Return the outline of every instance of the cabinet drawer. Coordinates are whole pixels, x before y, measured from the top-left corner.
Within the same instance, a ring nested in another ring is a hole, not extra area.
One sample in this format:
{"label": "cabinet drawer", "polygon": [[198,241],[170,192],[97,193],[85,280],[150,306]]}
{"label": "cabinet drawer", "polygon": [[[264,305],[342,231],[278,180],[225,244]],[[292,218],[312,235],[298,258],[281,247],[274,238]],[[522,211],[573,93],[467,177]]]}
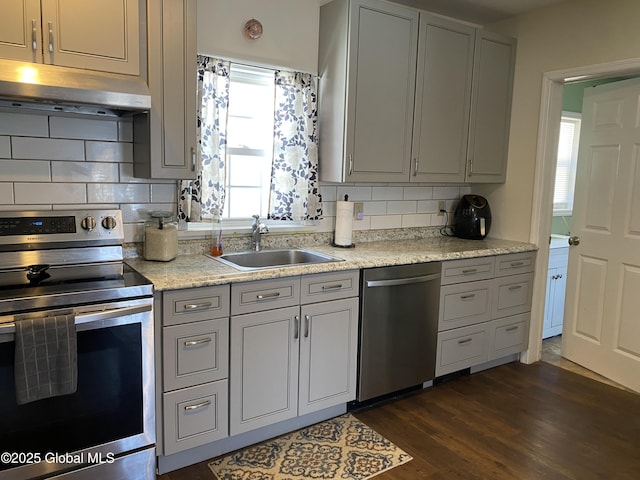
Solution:
{"label": "cabinet drawer", "polygon": [[301,304],[317,303],[326,301],[358,296],[359,292],[359,270],[349,271],[311,275],[306,275],[301,277]]}
{"label": "cabinet drawer", "polygon": [[496,257],[495,276],[498,277],[533,272],[535,261],[535,252],[525,252],[525,253],[501,255]]}
{"label": "cabinet drawer", "polygon": [[497,320],[491,322],[491,337],[492,343],[489,355],[489,360],[492,360],[523,351],[527,348],[529,333],[529,324],[530,314],[526,313]]}
{"label": "cabinet drawer", "polygon": [[533,279],[533,273],[517,275],[502,277],[494,279],[495,285],[495,299],[493,309],[493,318],[499,318],[526,312],[531,310],[531,306]]}
{"label": "cabinet drawer", "polygon": [[300,296],[300,277],[289,277],[284,279],[250,282],[232,285],[231,294],[231,307],[232,315],[235,315],[280,308],[299,304]]}
{"label": "cabinet drawer", "polygon": [[491,302],[492,280],[486,280],[484,281],[474,282],[445,286],[441,287],[440,298],[440,306],[438,330],[441,331],[483,322],[490,320],[492,304]]}
{"label": "cabinet drawer", "polygon": [[482,257],[480,258],[464,259],[444,262],[442,266],[442,276],[441,283],[442,285],[488,279],[493,278],[494,274],[494,266],[495,262],[494,257]]}
{"label": "cabinet drawer", "polygon": [[228,384],[227,379],[202,385],[163,394],[164,450],[164,455],[168,455],[209,443],[224,438],[228,436]]}
{"label": "cabinet drawer", "polygon": [[225,318],[180,325],[163,327],[163,390],[168,391],[222,379],[228,377],[229,318]]}
{"label": "cabinet drawer", "polygon": [[487,329],[488,323],[481,324],[457,329],[444,332],[438,334],[438,341],[436,371],[436,376],[442,375],[453,372],[479,364],[487,361],[488,357],[489,343],[489,333]]}
{"label": "cabinet drawer", "polygon": [[207,287],[173,291],[168,291],[163,293],[163,325],[173,325],[190,322],[225,317],[229,317],[229,285],[223,285],[221,286]]}

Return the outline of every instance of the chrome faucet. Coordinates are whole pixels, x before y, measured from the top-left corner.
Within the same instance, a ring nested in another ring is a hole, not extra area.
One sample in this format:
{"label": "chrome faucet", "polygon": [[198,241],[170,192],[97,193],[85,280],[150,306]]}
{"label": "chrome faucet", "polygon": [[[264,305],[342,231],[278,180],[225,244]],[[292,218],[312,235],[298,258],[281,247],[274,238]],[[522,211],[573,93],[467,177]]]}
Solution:
{"label": "chrome faucet", "polygon": [[261,235],[268,233],[268,229],[266,225],[260,221],[259,215],[253,215],[252,234],[251,249],[255,249],[255,251],[260,251],[261,247]]}

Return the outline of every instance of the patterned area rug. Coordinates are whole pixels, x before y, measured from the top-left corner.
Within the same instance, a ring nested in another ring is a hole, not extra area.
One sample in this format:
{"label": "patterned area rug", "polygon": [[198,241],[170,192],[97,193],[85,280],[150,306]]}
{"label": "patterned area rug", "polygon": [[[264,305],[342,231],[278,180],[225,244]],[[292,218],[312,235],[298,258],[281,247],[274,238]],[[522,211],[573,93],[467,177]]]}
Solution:
{"label": "patterned area rug", "polygon": [[303,479],[342,480],[364,480],[412,460],[412,457],[350,414],[346,414],[238,451],[211,462],[209,466],[218,480],[299,480]]}

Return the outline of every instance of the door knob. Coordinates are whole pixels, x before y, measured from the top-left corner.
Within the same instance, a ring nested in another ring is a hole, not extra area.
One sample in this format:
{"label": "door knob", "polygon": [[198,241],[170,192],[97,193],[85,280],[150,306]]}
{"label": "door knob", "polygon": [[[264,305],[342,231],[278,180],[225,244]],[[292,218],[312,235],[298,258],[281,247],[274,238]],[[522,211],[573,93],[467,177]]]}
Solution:
{"label": "door knob", "polygon": [[568,238],[568,244],[571,246],[578,246],[580,243],[580,238],[577,236],[572,236]]}

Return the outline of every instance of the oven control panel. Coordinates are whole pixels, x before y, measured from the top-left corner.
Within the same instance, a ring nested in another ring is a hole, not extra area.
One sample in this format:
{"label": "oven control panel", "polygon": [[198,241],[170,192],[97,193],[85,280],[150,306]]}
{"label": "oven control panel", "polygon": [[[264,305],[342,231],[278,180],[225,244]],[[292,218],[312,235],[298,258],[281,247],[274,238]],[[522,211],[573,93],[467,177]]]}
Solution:
{"label": "oven control panel", "polygon": [[121,244],[124,239],[124,233],[121,210],[104,210],[47,211],[9,212],[0,212],[0,245],[12,243],[33,242],[67,242],[99,240],[107,239]]}

